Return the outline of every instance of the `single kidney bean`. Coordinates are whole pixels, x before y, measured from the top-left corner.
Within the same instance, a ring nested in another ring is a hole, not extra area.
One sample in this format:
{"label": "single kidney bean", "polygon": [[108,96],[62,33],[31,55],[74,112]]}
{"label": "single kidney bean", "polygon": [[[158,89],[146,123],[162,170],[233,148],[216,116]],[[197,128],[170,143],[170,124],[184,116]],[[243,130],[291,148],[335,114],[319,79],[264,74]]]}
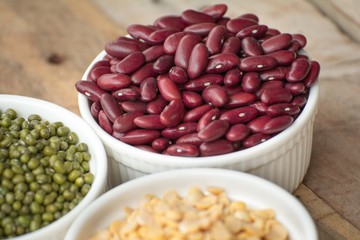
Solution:
{"label": "single kidney bean", "polygon": [[214,108],[204,114],[199,120],[197,126],[197,131],[199,131],[203,129],[205,127],[210,123],[213,121],[218,119],[220,115],[220,110],[218,108]]}
{"label": "single kidney bean", "polygon": [[138,111],[144,113],[146,112],[146,108],[147,104],[143,102],[137,101],[125,101],[121,103],[121,105],[122,109],[127,112],[133,112]]}
{"label": "single kidney bean", "polygon": [[303,94],[301,94],[296,96],[292,99],[291,104],[292,104],[297,106],[301,108],[304,107],[307,101],[307,95]]}
{"label": "single kidney bean", "polygon": [[214,120],[208,124],[198,132],[198,136],[202,141],[207,142],[213,141],[218,139],[224,136],[228,130],[230,125],[229,126],[229,122],[226,120]]}
{"label": "single kidney bean", "polygon": [[219,85],[215,84],[214,84],[205,88],[202,93],[202,98],[203,96],[204,101],[216,107],[221,107],[225,105],[229,102],[229,97],[225,88]]}
{"label": "single kidney bean", "polygon": [[236,35],[237,38],[243,39],[247,37],[252,37],[258,39],[262,38],[266,33],[268,29],[268,26],[264,25],[254,25],[247,27],[238,32]]}
{"label": "single kidney bean", "polygon": [[139,91],[134,88],[122,88],[124,89],[120,89],[112,93],[112,96],[116,98],[117,100],[122,101],[133,101],[137,100],[140,96],[140,95]]}
{"label": "single kidney bean", "polygon": [[132,36],[133,38],[145,40],[143,41],[148,42],[148,37],[153,31],[154,33],[154,29],[149,26],[147,26],[139,24],[132,24],[128,26],[127,29],[128,34]]}
{"label": "single kidney bean", "polygon": [[75,87],[79,93],[83,94],[84,95],[90,100],[94,102],[100,101],[101,95],[105,93],[107,91],[105,91],[99,87],[94,83],[93,82],[80,80],[76,82]]}
{"label": "single kidney bean", "polygon": [[98,66],[100,67],[93,68],[89,75],[88,76],[87,80],[96,83],[98,78],[103,75],[105,74],[109,74],[112,73],[110,67],[102,66]]}
{"label": "single kidney bean", "polygon": [[185,122],[173,127],[169,127],[162,130],[161,133],[162,136],[171,140],[175,140],[185,135],[196,132],[197,123],[195,122]]}
{"label": "single kidney bean", "polygon": [[236,34],[237,33],[245,28],[253,25],[257,25],[257,22],[251,19],[247,18],[233,18],[226,24],[226,28],[231,32]]}
{"label": "single kidney bean", "polygon": [[165,100],[169,101],[169,102],[176,99],[181,99],[181,93],[177,85],[169,78],[167,74],[163,74],[158,76],[157,85],[161,95],[163,96]]}
{"label": "single kidney bean", "polygon": [[166,28],[162,29],[156,30],[155,31],[151,33],[148,37],[149,41],[154,44],[160,44],[164,42],[166,38],[175,33],[179,31],[178,29],[174,28]]}
{"label": "single kidney bean", "polygon": [[191,109],[185,113],[183,121],[186,122],[195,122],[199,121],[202,116],[213,108],[212,106],[208,104],[205,104],[198,107]]}
{"label": "single kidney bean", "polygon": [[288,48],[287,46],[287,50],[295,52],[295,53],[300,50],[301,46],[300,48],[300,43],[296,41],[293,40],[289,46]]}
{"label": "single kidney bean", "polygon": [[206,14],[210,16],[216,21],[220,20],[226,12],[227,10],[227,5],[225,4],[212,4],[214,5],[207,6],[200,10],[201,12]]}
{"label": "single kidney bean", "polygon": [[294,120],[293,117],[286,115],[282,116],[275,117],[268,121],[264,126],[262,132],[264,134],[273,134],[278,133],[282,131],[290,126]]}
{"label": "single kidney bean", "polygon": [[191,109],[199,106],[202,105],[203,101],[203,99],[200,94],[197,93],[192,91],[184,91],[180,93],[182,94],[182,100],[185,107]]}
{"label": "single kidney bean", "polygon": [[146,112],[149,114],[160,114],[164,109],[167,105],[168,103],[161,95],[157,95],[159,96],[153,101],[149,102],[146,106]]}
{"label": "single kidney bean", "polygon": [[264,55],[260,56],[253,56],[247,57],[241,60],[239,65],[241,70],[246,71],[262,71],[274,68],[277,64],[277,63],[276,59],[270,56]]}
{"label": "single kidney bean", "polygon": [[260,101],[257,101],[252,103],[248,106],[256,108],[258,110],[259,114],[260,115],[262,115],[266,114],[267,108],[268,106],[264,103]]}
{"label": "single kidney bean", "polygon": [[266,123],[270,120],[271,120],[271,117],[267,115],[263,115],[256,118],[247,123],[247,127],[251,130],[252,133],[260,133],[263,129]]}
{"label": "single kidney bean", "polygon": [[125,36],[121,36],[116,40],[121,41],[125,41],[135,43],[139,46],[141,52],[142,51],[146,49],[150,47],[148,46],[151,46],[146,43],[137,39],[136,39],[129,37]]}
{"label": "single kidney bean", "polygon": [[227,30],[224,26],[219,25],[215,27],[209,32],[209,33],[208,37],[206,41],[206,46],[211,56],[212,55],[220,53],[222,46],[222,44],[225,38]]}
{"label": "single kidney bean", "polygon": [[232,53],[237,55],[239,52],[241,48],[241,40],[239,38],[235,37],[228,37],[223,44],[222,48],[221,53]]}
{"label": "single kidney bean", "polygon": [[150,114],[152,115],[145,115],[139,116],[134,119],[134,124],[140,128],[145,129],[158,129],[160,130],[165,128],[166,126],[160,122],[160,115]]}
{"label": "single kidney bean", "polygon": [[226,72],[224,78],[224,85],[227,87],[233,87],[239,85],[243,76],[243,72],[239,69],[237,67]]}
{"label": "single kidney bean", "polygon": [[261,43],[261,45],[265,53],[269,53],[274,52],[285,49],[286,48],[291,44],[292,40],[292,35],[288,33],[280,33],[282,34],[275,35]]}
{"label": "single kidney bean", "polygon": [[241,86],[244,91],[245,92],[249,93],[253,93],[257,91],[259,88],[261,84],[260,74],[257,72],[246,72],[242,78],[241,85]]}
{"label": "single kidney bean", "polygon": [[259,19],[257,15],[252,13],[245,13],[243,14],[242,14],[236,17],[237,18],[243,18],[252,20],[257,23],[259,22]]}
{"label": "single kidney bean", "polygon": [[223,107],[228,108],[235,108],[248,105],[257,100],[257,96],[253,93],[243,92],[239,92],[229,96],[229,102]]}
{"label": "single kidney bean", "polygon": [[204,74],[198,78],[191,80],[185,83],[184,86],[185,89],[191,91],[200,91],[204,90],[207,86],[209,86],[213,84],[221,84],[223,81],[223,76],[219,74]]}
{"label": "single kidney bean", "polygon": [[212,156],[224,154],[233,152],[234,151],[234,147],[231,142],[225,139],[220,139],[210,142],[205,142],[201,144],[199,148],[200,150],[200,155],[203,156]]}
{"label": "single kidney bean", "polygon": [[101,105],[99,101],[91,103],[90,110],[91,113],[94,118],[97,119],[98,117],[99,112],[103,109],[102,108]]}
{"label": "single kidney bean", "polygon": [[154,45],[144,50],[143,53],[145,57],[146,62],[150,63],[151,62],[155,61],[157,59],[161,56],[165,54],[164,50],[163,45]]}
{"label": "single kidney bean", "polygon": [[134,145],[134,147],[139,148],[139,149],[155,153],[158,153],[158,151],[157,151],[151,147],[147,145]]}
{"label": "single kidney bean", "polygon": [[157,151],[164,151],[169,145],[170,147],[171,141],[169,139],[161,137],[158,138],[153,140],[151,144],[152,148],[156,150]]}
{"label": "single kidney bean", "polygon": [[115,91],[119,89],[128,87],[131,83],[131,79],[127,75],[119,73],[112,73],[108,74],[105,74],[99,77],[97,81],[97,85],[101,88],[108,91]]}
{"label": "single kidney bean", "polygon": [[103,110],[110,121],[114,123],[115,119],[123,114],[123,112],[120,106],[117,101],[112,95],[108,93],[103,93],[100,99],[100,103]]}
{"label": "single kidney bean", "polygon": [[214,19],[210,16],[206,14],[195,10],[189,9],[182,12],[181,17],[183,21],[189,24],[194,24],[208,22],[214,22]]}
{"label": "single kidney bean", "polygon": [[303,34],[297,33],[296,34],[292,34],[292,38],[293,40],[298,42],[300,45],[300,49],[304,48],[307,43],[307,39],[306,38]]}
{"label": "single kidney bean", "polygon": [[289,90],[283,87],[280,87],[276,88],[264,88],[260,96],[261,101],[268,105],[270,105],[278,103],[283,103],[290,102],[292,98],[292,96]]}
{"label": "single kidney bean", "polygon": [[272,28],[268,28],[267,32],[265,33],[268,35],[272,36],[279,35],[281,33],[278,29]]}
{"label": "single kidney bean", "polygon": [[195,157],[199,156],[200,152],[197,146],[187,143],[177,143],[170,146],[166,149],[166,153],[170,155],[176,156],[191,157]]}
{"label": "single kidney bean", "polygon": [[154,77],[158,75],[157,74],[153,69],[153,63],[148,63],[146,64],[132,74],[131,74],[130,78],[132,83],[135,85],[140,85],[143,80],[150,77]]}
{"label": "single kidney bean", "polygon": [[140,97],[141,101],[146,102],[150,102],[154,100],[157,96],[157,89],[158,91],[157,85],[157,81],[155,78],[151,77],[149,78],[147,78],[141,82],[140,87]]}
{"label": "single kidney bean", "polygon": [[259,99],[261,95],[264,90],[264,89],[271,88],[283,88],[285,84],[284,83],[283,81],[279,80],[274,80],[270,81],[267,81],[262,83],[260,87],[256,92],[255,94],[256,94]]}
{"label": "single kidney bean", "polygon": [[242,49],[244,53],[248,56],[258,56],[263,54],[263,50],[259,43],[258,42],[256,38],[252,37],[247,37],[243,38],[241,42],[242,42]]}
{"label": "single kidney bean", "polygon": [[150,143],[155,139],[159,137],[160,137],[160,133],[158,130],[138,129],[134,129],[136,130],[132,130],[126,133],[123,136],[119,137],[120,140],[128,144],[133,145],[140,145]]}
{"label": "single kidney bean", "polygon": [[188,26],[183,30],[186,32],[190,32],[195,33],[203,37],[207,36],[212,29],[216,26],[218,26],[215,23],[207,22],[203,23],[193,24],[189,26]]}
{"label": "single kidney bean", "polygon": [[145,57],[143,53],[141,52],[135,52],[133,53],[132,53],[127,56],[118,63],[116,64],[115,69],[118,72],[124,74],[129,74],[135,71],[141,67],[145,62]]}
{"label": "single kidney bean", "polygon": [[170,79],[176,83],[177,83],[181,84],[186,82],[188,80],[188,76],[186,72],[187,71],[182,68],[177,66],[173,66],[169,71],[169,75]]}
{"label": "single kidney bean", "polygon": [[185,32],[177,32],[167,37],[164,42],[163,45],[164,52],[167,54],[175,54],[177,48],[180,41],[186,34]]}
{"label": "single kidney bean", "polygon": [[242,141],[244,139],[250,134],[250,129],[247,125],[240,123],[238,124],[232,125],[225,135],[226,139],[232,142]]}
{"label": "single kidney bean", "polygon": [[189,60],[189,61],[187,69],[187,74],[191,79],[196,78],[200,76],[203,73],[207,66],[208,62],[209,52],[206,46],[202,43],[197,43],[192,50]]}
{"label": "single kidney bean", "polygon": [[286,88],[290,91],[293,96],[294,96],[304,93],[306,89],[305,85],[301,82],[296,82],[298,83],[287,83],[285,84],[285,88]]}
{"label": "single kidney bean", "polygon": [[176,143],[188,143],[199,147],[203,142],[203,141],[198,138],[198,133],[196,132],[192,132],[194,133],[191,133],[184,135],[180,137],[176,140]]}
{"label": "single kidney bean", "polygon": [[113,124],[113,128],[114,132],[121,133],[125,133],[131,130],[137,129],[137,125],[135,125],[134,120],[136,117],[141,116],[144,114],[141,112],[135,111],[137,112],[131,112],[123,114],[123,115],[116,118]]}
{"label": "single kidney bean", "polygon": [[306,77],[309,72],[310,68],[310,64],[308,60],[303,58],[296,58],[292,63],[290,67],[290,69],[286,76],[287,81],[292,82],[297,82],[302,80]]}
{"label": "single kidney bean", "polygon": [[227,71],[239,65],[239,58],[237,55],[230,53],[221,53],[211,56],[209,59],[208,64],[206,68],[206,72],[209,73],[222,73]]}
{"label": "single kidney bean", "polygon": [[233,109],[223,112],[220,116],[220,120],[228,120],[231,125],[237,124],[238,123],[245,123],[250,121],[256,117],[257,117],[258,113],[259,113],[257,109],[253,107],[247,106],[243,107],[241,107]]}
{"label": "single kidney bean", "polygon": [[289,68],[280,66],[272,69],[260,72],[260,76],[261,80],[266,81],[278,80],[282,80],[285,79],[288,72],[288,69]]}
{"label": "single kidney bean", "polygon": [[121,59],[127,56],[132,53],[139,51],[141,51],[141,49],[137,43],[120,40],[116,40],[111,42],[106,43],[105,48],[106,53],[112,56],[113,57]]}
{"label": "single kidney bean", "polygon": [[185,111],[183,104],[181,100],[182,99],[174,99],[168,104],[160,114],[160,119],[161,123],[168,127],[173,127],[179,124],[183,118]]}
{"label": "single kidney bean", "polygon": [[270,56],[276,59],[278,65],[283,65],[281,66],[287,65],[293,62],[296,57],[296,53],[292,51],[286,50],[281,50],[279,51],[273,52],[266,55],[266,56]]}
{"label": "single kidney bean", "polygon": [[176,66],[183,67],[181,68],[187,69],[189,62],[189,58],[190,60],[191,53],[196,44],[199,43],[199,39],[195,37],[192,35],[184,35],[186,36],[182,37],[180,41],[176,50],[175,55],[174,61]]}
{"label": "single kidney bean", "polygon": [[255,134],[250,135],[242,141],[242,143],[243,147],[248,148],[255,146],[268,140],[273,136],[261,133],[257,133]]}
{"label": "single kidney bean", "polygon": [[102,110],[101,109],[98,115],[98,118],[99,126],[106,132],[111,135],[113,131],[112,127],[112,123],[108,118],[104,111]]}
{"label": "single kidney bean", "polygon": [[174,28],[180,30],[180,31],[184,29],[188,24],[184,22],[180,16],[168,15],[167,16],[163,16],[155,20],[154,25],[161,28]]}
{"label": "single kidney bean", "polygon": [[154,62],[153,66],[153,70],[157,73],[164,73],[169,71],[172,66],[173,68],[174,64],[174,56],[172,55],[162,55]]}
{"label": "single kidney bean", "polygon": [[293,116],[299,113],[300,112],[300,108],[297,106],[290,103],[277,103],[279,104],[275,104],[268,106],[267,110],[267,114],[272,117],[284,115],[289,115]]}
{"label": "single kidney bean", "polygon": [[316,61],[310,61],[310,68],[309,72],[305,78],[303,80],[304,85],[308,88],[312,86],[318,78],[320,71],[320,64]]}
{"label": "single kidney bean", "polygon": [[230,96],[239,92],[242,92],[243,90],[241,86],[239,85],[235,86],[233,86],[231,87],[225,86],[225,88],[229,96]]}

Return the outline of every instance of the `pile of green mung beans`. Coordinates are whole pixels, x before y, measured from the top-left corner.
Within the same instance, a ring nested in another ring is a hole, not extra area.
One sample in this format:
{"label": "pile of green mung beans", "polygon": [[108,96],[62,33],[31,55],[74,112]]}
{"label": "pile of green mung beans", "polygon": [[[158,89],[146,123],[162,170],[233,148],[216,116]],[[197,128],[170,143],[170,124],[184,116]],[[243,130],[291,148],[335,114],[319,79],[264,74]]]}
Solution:
{"label": "pile of green mung beans", "polygon": [[62,217],[77,205],[84,197],[90,189],[94,176],[90,171],[89,161],[91,156],[85,143],[79,143],[78,135],[60,121],[51,123],[43,119],[37,114],[31,114],[26,119],[18,115],[16,111],[10,108],[0,113],[0,239],[19,236],[39,229]]}

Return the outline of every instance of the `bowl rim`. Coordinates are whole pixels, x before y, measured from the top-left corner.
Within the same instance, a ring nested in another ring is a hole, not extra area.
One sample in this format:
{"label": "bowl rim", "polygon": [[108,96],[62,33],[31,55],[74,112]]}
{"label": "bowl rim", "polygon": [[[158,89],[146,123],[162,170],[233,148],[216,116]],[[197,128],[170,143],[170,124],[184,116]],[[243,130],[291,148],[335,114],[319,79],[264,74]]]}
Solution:
{"label": "bowl rim", "polygon": [[[60,225],[70,225],[75,218],[77,216],[92,202],[98,197],[106,185],[108,164],[106,152],[102,142],[96,133],[80,116],[69,110],[61,106],[46,100],[31,97],[9,94],[0,94],[0,103],[5,102],[10,102],[30,105],[34,106],[34,114],[37,114],[36,110],[40,108],[46,109],[50,109],[55,112],[61,112],[61,118],[71,118],[82,125],[86,130],[88,135],[92,137],[93,145],[98,147],[92,151],[96,151],[96,156],[99,156],[96,160],[99,164],[96,165],[96,175],[89,191],[85,197],[70,211],[65,215],[46,226],[35,231],[12,238],[15,240],[38,239],[50,233],[59,228]],[[46,116],[39,115],[46,120]],[[71,130],[77,133],[75,128]],[[59,116],[59,121],[63,121],[60,118]],[[8,108],[6,106],[4,110]],[[17,111],[19,110],[15,109],[13,110]],[[27,117],[26,115],[21,117]]]}
{"label": "bowl rim", "polygon": [[[220,155],[199,157],[187,157],[166,155],[159,153],[155,153],[141,149],[125,143],[111,136],[100,127],[91,114],[89,100],[82,94],[78,92],[78,102],[80,113],[85,120],[98,134],[103,141],[106,147],[118,151],[128,152],[142,161],[154,165],[172,167],[179,167],[179,162],[182,167],[201,167],[220,166],[236,164],[258,158],[257,163],[253,165],[252,169],[270,162],[274,160],[269,158],[263,159],[259,158],[265,154],[263,153],[270,153],[272,148],[284,145],[292,138],[310,121],[317,109],[319,98],[319,80],[318,78],[314,85],[311,85],[307,101],[301,113],[289,127],[272,138],[258,145],[242,150]],[[106,51],[102,50],[93,60],[87,68],[83,75],[82,80],[86,81],[87,77],[90,72],[92,67],[97,61],[102,60],[106,55]],[[302,50],[303,54],[307,54],[306,51]]]}

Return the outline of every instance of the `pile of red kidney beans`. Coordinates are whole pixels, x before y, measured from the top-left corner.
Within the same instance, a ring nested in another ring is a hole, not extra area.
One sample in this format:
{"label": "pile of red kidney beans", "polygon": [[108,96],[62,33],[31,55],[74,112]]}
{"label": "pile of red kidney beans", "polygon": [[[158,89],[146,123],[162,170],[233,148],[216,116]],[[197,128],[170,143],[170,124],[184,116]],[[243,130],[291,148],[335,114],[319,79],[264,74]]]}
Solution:
{"label": "pile of red kidney beans", "polygon": [[92,114],[102,129],[120,141],[149,151],[171,155],[192,157],[224,154],[248,148],[264,142],[290,126],[300,113],[307,101],[309,89],[318,78],[320,67],[319,62],[309,59],[302,50],[306,44],[306,38],[303,34],[285,33],[260,23],[256,14],[247,13],[232,19],[224,16],[227,9],[226,4],[216,4],[200,10],[185,10],[179,15],[160,16],[152,25],[132,24],[127,29],[129,36],[122,36],[106,44],[104,58],[93,65],[87,79],[76,82],[76,89],[90,100]]}

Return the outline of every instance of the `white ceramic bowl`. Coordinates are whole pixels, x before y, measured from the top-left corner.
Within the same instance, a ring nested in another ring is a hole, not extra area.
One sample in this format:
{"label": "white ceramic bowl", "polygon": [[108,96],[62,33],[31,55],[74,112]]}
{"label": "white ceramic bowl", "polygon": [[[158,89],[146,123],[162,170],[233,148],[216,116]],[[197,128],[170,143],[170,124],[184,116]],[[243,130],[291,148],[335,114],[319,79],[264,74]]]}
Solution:
{"label": "white ceramic bowl", "polygon": [[[319,83],[318,81],[311,87],[307,103],[302,112],[292,125],[276,136],[256,146],[243,150],[227,154],[214,156],[197,158],[163,155],[142,150],[122,142],[111,136],[100,127],[91,114],[90,109],[90,103],[84,95],[78,93],[78,102],[81,115],[97,133],[103,142],[109,159],[109,186],[113,187],[130,180],[149,174],[166,170],[181,168],[208,167],[231,169],[250,173],[267,179],[279,185],[285,189],[291,192],[296,189],[303,179],[306,173],[310,160],[312,147],[313,127],[318,104],[319,94]],[[103,59],[106,54],[103,50],[93,61],[89,66],[85,72],[82,79],[86,79],[93,65],[98,61]]]}
{"label": "white ceramic bowl", "polygon": [[81,117],[70,111],[62,107],[44,100],[21,96],[0,94],[0,108],[2,112],[9,108],[14,109],[18,114],[18,116],[27,117],[31,114],[39,114],[42,118],[52,122],[61,121],[73,131],[76,132],[79,138],[79,142],[83,142],[87,144],[92,157],[90,161],[90,170],[94,175],[94,180],[90,190],[80,203],[67,214],[45,227],[31,233],[22,235],[12,239],[21,240],[28,240],[49,239],[60,240],[64,239],[64,235],[75,218],[77,216],[84,211],[86,207],[106,190],[107,167],[108,165],[106,153],[102,143],[97,135]]}
{"label": "white ceramic bowl", "polygon": [[266,180],[253,175],[236,171],[223,169],[205,168],[195,169],[181,169],[152,174],[141,178],[130,181],[110,190],[90,205],[75,221],[65,236],[65,240],[75,240],[88,239],[99,230],[107,228],[111,222],[124,216],[123,212],[123,208],[127,206],[136,207],[139,201],[145,194],[150,193],[160,196],[165,192],[172,190],[178,191],[181,195],[185,194],[189,187],[197,186],[204,190],[210,186],[215,186],[224,188],[231,200],[237,200],[244,201],[251,208],[255,208],[259,209],[270,208],[274,210],[276,214],[276,218],[282,223],[289,232],[290,240],[318,240],[316,228],[312,219],[305,208],[296,198],[286,191],[278,186]]}

